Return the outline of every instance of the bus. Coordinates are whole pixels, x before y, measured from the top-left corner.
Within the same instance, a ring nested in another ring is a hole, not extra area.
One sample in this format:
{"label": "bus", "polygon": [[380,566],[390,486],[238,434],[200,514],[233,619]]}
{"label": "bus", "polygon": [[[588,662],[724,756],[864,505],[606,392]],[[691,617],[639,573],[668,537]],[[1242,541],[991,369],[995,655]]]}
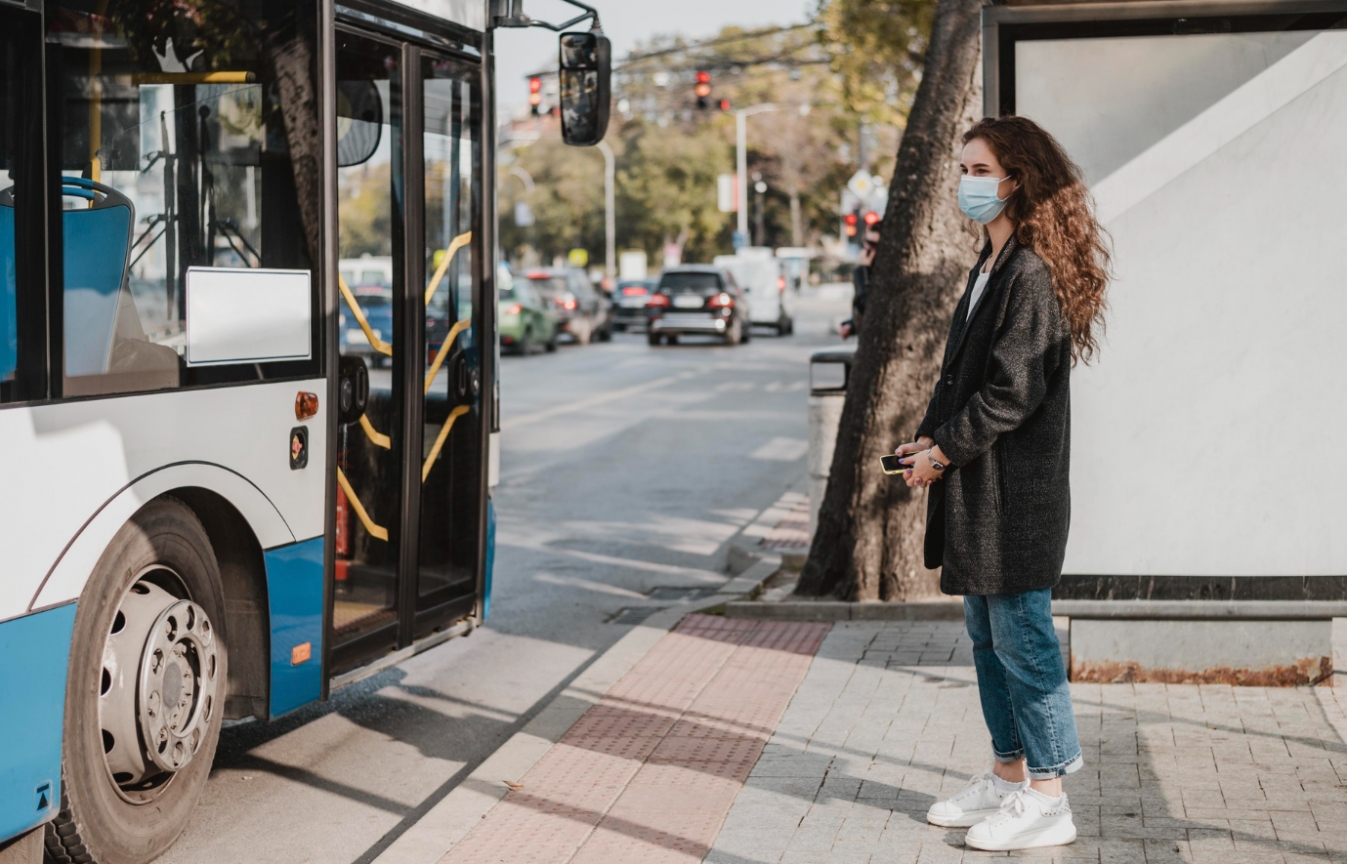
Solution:
{"label": "bus", "polygon": [[[0,860],[140,864],[161,855],[191,820],[226,719],[272,720],[484,622],[489,612],[493,546],[490,488],[497,426],[493,27],[533,25],[517,0],[267,0],[5,0],[0,3],[0,826]],[[606,129],[610,58],[594,10],[584,7],[592,29],[560,34],[562,135],[571,144],[596,144]],[[342,275],[346,261],[370,264],[355,286]]]}

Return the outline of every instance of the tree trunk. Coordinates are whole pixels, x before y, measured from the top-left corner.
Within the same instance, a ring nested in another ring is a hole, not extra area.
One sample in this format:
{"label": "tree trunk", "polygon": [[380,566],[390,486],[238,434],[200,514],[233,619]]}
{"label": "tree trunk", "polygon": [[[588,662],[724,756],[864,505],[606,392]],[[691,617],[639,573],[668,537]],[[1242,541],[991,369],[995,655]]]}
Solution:
{"label": "tree trunk", "polygon": [[844,600],[903,600],[939,594],[937,572],[924,569],[922,550],[927,495],[881,473],[880,458],[913,436],[924,414],[939,370],[950,319],[978,250],[956,203],[961,133],[981,114],[979,72],[980,0],[939,0],[919,88],[900,144],[855,361],[843,410],[831,472],[810,554],[796,591],[803,596],[832,595]]}

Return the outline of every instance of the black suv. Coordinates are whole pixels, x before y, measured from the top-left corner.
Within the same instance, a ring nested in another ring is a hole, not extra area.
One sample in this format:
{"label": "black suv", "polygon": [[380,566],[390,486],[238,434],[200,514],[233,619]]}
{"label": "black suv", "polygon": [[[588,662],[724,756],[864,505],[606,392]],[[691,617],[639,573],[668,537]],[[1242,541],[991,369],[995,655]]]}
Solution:
{"label": "black suv", "polygon": [[733,345],[749,341],[751,328],[747,299],[727,269],[705,265],[684,265],[664,271],[646,306],[648,321],[648,343],[653,346],[666,339],[669,344],[675,344],[681,334],[721,335],[727,344]]}

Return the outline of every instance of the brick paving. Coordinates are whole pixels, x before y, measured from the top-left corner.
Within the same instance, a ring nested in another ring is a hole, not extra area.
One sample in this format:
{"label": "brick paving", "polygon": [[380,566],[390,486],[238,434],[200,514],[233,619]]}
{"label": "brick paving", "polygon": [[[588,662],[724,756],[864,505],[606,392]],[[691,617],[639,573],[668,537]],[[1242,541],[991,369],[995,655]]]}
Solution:
{"label": "brick paving", "polygon": [[[1226,864],[1347,861],[1347,750],[1337,730],[1347,730],[1346,688],[1238,688],[1216,685],[1088,684],[1071,686],[1087,767],[1065,779],[1080,836],[1073,846],[1008,854],[1048,862],[1182,862]],[[956,791],[991,758],[978,704],[970,646],[961,624],[952,622],[848,622],[835,625],[731,809],[706,861],[718,864],[909,862],[973,862],[1007,855],[962,849],[963,832],[927,826],[923,815],[932,801]]]}
{"label": "brick paving", "polygon": [[580,864],[603,862],[697,862],[708,853],[725,817],[805,674],[829,627],[824,623],[756,622],[693,614],[663,639],[592,708],[566,734],[470,832],[443,857],[442,862],[574,862]]}

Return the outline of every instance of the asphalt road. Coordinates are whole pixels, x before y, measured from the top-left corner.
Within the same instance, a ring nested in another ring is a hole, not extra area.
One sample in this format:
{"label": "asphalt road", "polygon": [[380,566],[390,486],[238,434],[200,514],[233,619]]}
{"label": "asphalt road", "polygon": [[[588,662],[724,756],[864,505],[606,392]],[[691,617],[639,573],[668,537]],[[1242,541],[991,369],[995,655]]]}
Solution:
{"label": "asphalt road", "polygon": [[808,353],[838,343],[829,326],[848,311],[845,291],[803,297],[796,308],[796,335],[782,339],[760,330],[748,345],[730,347],[685,338],[681,345],[651,348],[642,334],[619,334],[608,344],[562,347],[557,353],[502,361],[502,479],[494,494],[499,520],[491,620],[472,635],[449,642],[273,724],[245,723],[225,729],[211,778],[191,826],[161,861],[176,864],[228,862],[369,862],[467,775],[598,655],[629,630],[630,610],[671,604],[668,595],[725,582],[725,553],[731,538],[804,477]]}

